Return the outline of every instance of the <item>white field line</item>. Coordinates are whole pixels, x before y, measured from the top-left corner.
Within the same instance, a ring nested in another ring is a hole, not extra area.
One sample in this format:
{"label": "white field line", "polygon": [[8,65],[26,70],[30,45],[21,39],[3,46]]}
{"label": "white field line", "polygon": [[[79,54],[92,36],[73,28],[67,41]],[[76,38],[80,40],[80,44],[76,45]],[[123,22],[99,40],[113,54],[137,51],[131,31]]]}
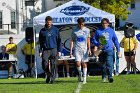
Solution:
{"label": "white field line", "polygon": [[80,93],[80,91],[82,87],[83,83],[81,82],[79,82],[76,89],[75,89],[74,93]]}

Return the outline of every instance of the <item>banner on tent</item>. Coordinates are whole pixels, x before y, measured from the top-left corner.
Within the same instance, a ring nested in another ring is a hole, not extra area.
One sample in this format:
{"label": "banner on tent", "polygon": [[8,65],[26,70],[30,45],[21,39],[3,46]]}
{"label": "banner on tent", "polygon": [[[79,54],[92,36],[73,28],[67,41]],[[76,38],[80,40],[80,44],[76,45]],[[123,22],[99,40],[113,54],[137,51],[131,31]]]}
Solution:
{"label": "banner on tent", "polygon": [[[77,19],[80,17],[53,17],[53,23],[59,23],[64,24],[73,23],[77,23]],[[102,17],[83,17],[85,18],[85,22],[90,23],[100,23],[102,19]]]}

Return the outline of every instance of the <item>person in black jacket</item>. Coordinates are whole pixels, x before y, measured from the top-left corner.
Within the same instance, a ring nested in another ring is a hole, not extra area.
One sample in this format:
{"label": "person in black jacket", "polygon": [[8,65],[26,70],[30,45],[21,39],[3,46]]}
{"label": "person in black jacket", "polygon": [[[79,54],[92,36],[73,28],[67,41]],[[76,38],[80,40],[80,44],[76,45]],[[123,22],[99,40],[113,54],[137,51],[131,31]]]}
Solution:
{"label": "person in black jacket", "polygon": [[[58,28],[52,25],[52,18],[49,16],[48,15],[45,19],[45,27],[40,30],[39,36],[40,52],[41,50],[40,56],[42,55],[42,57],[45,62],[44,61],[45,67],[45,71],[47,76],[46,81],[46,83],[54,83],[56,76],[57,71],[56,67],[57,67],[56,65],[58,57],[58,53],[60,56],[61,46],[61,41],[59,32]],[[41,54],[43,53],[43,55]],[[50,67],[49,65],[50,63]]]}
{"label": "person in black jacket", "polygon": [[10,54],[6,53],[6,48],[3,44],[1,47],[2,52],[0,54],[0,60],[8,60],[9,59],[9,55]]}

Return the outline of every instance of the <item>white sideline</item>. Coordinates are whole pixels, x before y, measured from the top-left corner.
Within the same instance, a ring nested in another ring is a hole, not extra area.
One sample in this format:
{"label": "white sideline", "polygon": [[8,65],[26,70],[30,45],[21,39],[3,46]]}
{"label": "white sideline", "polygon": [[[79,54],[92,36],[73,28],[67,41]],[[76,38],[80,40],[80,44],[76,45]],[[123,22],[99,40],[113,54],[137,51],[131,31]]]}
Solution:
{"label": "white sideline", "polygon": [[82,87],[83,83],[81,82],[79,82],[77,87],[75,91],[73,92],[76,93],[80,93],[80,91]]}

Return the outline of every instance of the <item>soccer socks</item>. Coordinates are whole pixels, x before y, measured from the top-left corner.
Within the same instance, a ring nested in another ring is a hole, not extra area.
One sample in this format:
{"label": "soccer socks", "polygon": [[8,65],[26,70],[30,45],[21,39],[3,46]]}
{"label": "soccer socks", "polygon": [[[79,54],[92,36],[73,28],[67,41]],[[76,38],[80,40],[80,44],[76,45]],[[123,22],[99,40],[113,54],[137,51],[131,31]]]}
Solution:
{"label": "soccer socks", "polygon": [[68,72],[67,75],[68,79],[70,76]]}
{"label": "soccer socks", "polygon": [[86,78],[87,74],[87,68],[83,68],[83,82],[87,83],[86,82]]}
{"label": "soccer socks", "polygon": [[82,66],[78,67],[77,68],[79,74],[80,76],[82,72],[81,71],[81,67]]}
{"label": "soccer socks", "polygon": [[80,83],[82,81],[82,77],[81,66],[79,67],[77,67],[78,73],[79,73],[78,80]]}

